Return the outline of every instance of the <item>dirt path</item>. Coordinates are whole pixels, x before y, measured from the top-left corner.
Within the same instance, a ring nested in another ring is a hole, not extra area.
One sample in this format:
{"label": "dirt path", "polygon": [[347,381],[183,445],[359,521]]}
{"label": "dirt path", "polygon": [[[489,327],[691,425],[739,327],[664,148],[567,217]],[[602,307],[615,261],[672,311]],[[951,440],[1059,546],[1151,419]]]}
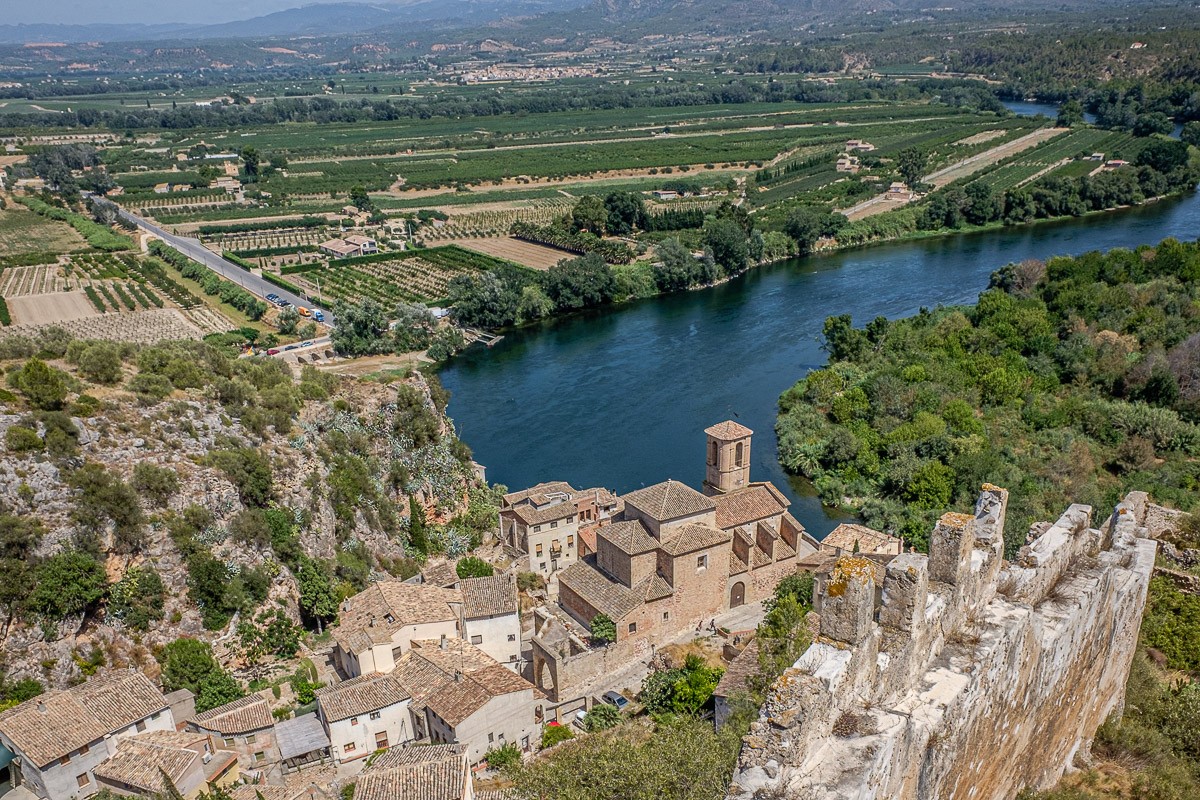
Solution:
{"label": "dirt path", "polygon": [[[974,174],[992,165],[1019,153],[1037,146],[1068,131],[1066,128],[1043,128],[950,165],[927,175],[922,181],[936,188],[941,188],[957,180]],[[899,195],[886,193],[871,198],[841,212],[850,220],[854,221],[899,208],[923,196],[909,192],[905,192]]]}

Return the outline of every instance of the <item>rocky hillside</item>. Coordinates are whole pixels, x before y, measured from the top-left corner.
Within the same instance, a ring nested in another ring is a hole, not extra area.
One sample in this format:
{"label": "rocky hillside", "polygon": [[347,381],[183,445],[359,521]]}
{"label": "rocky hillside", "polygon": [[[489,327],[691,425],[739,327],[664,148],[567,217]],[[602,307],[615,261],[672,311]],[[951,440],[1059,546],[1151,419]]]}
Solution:
{"label": "rocky hillside", "polygon": [[307,368],[298,380],[279,361],[242,358],[211,344],[190,342],[143,347],[74,341],[53,330],[36,341],[9,338],[0,343],[0,359],[9,390],[2,390],[0,484],[0,650],[5,658],[6,685],[28,677],[58,687],[106,665],[138,664],[152,673],[158,648],[184,635],[219,643],[218,651],[235,668],[294,653],[299,639],[333,621],[341,598],[362,588],[374,574],[412,575],[426,552],[456,555],[470,548],[495,517],[490,494],[475,477],[470,457],[444,415],[445,392],[418,372],[382,381],[339,378]]}

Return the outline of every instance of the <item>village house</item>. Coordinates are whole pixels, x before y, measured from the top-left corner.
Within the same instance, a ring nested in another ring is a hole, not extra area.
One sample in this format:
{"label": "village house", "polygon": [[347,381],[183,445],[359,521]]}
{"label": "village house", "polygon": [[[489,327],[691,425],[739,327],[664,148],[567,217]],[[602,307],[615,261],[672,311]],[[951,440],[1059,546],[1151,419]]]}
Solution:
{"label": "village house", "polygon": [[847,154],[841,154],[836,163],[836,169],[838,172],[857,173],[861,167],[858,157]]}
{"label": "village house", "polygon": [[227,751],[235,754],[242,771],[254,776],[261,776],[278,772],[281,759],[275,737],[274,720],[269,703],[261,695],[251,694],[244,697],[198,714],[187,725],[188,730],[205,734],[209,737],[210,745],[214,751]]}
{"label": "village house", "polygon": [[563,668],[574,657],[576,666],[587,660],[588,650],[574,628],[589,630],[596,615],[604,614],[616,624],[616,650],[605,649],[607,658],[628,660],[649,649],[650,644],[678,634],[726,610],[769,597],[780,580],[796,570],[798,560],[817,551],[819,545],[788,511],[790,502],[772,483],[750,481],[751,430],[730,420],[707,428],[706,469],[703,493],[673,479],[624,495],[621,518],[597,530],[597,551],[560,572],[558,604],[539,615],[533,640],[534,684],[558,698],[588,670]]}
{"label": "village house", "polygon": [[595,549],[595,531],[613,520],[621,510],[621,501],[615,494],[601,487],[578,491],[565,481],[544,482],[525,490],[507,494],[502,499],[500,515],[501,543],[529,557],[529,570],[547,579]]}
{"label": "village house", "polygon": [[230,800],[331,800],[332,795],[328,787],[320,787],[313,783],[300,786],[284,786],[264,784],[240,784],[229,791]]}
{"label": "village house", "polygon": [[897,537],[853,523],[842,523],[821,541],[820,549],[823,554],[838,555],[854,553],[886,555],[900,555],[903,551],[903,541]]}
{"label": "village house", "polygon": [[390,672],[414,640],[461,636],[463,596],[459,590],[390,580],[375,583],[342,603],[339,623],[333,631],[335,646],[333,654],[334,665],[347,677]]}
{"label": "village house", "polygon": [[239,776],[236,754],[228,752],[214,753],[205,734],[158,730],[123,739],[118,744],[114,755],[96,767],[94,774],[100,788],[106,788],[115,794],[129,796],[161,795],[173,786],[183,798],[192,798],[204,791],[233,783]]}
{"label": "village house", "polygon": [[462,579],[458,586],[463,598],[463,622],[464,638],[500,663],[513,670],[519,672],[521,665],[521,626],[517,588],[514,574]]}
{"label": "village house", "polygon": [[175,723],[163,695],[145,675],[135,670],[118,670],[63,691],[50,691],[0,713],[0,767],[7,768],[12,786],[23,786],[38,797],[53,800],[75,796],[90,796],[99,789],[95,771],[100,764],[115,754],[123,739],[148,731],[174,731]]}
{"label": "village house", "polygon": [[366,757],[375,751],[388,748],[414,739],[409,710],[411,696],[394,676],[375,673],[351,679],[321,690],[317,693],[318,714],[327,732],[332,757],[343,763]]}
{"label": "village house", "polygon": [[358,777],[354,791],[355,800],[476,800],[466,746],[453,744],[394,748],[378,756]]}
{"label": "village house", "polygon": [[864,140],[854,139],[846,141],[845,146],[846,150],[853,152],[870,152],[876,150],[876,146]]}
{"label": "village house", "polygon": [[327,731],[318,714],[313,712],[277,722],[275,726],[276,741],[280,754],[282,772],[286,775],[313,764],[325,763],[331,756],[330,750],[331,744]]}
{"label": "village house", "polygon": [[319,251],[336,258],[346,258],[379,253],[376,240],[362,235],[351,235],[343,238],[337,238],[326,241],[318,245]]}
{"label": "village house", "polygon": [[469,762],[474,765],[484,758],[488,749],[511,743],[528,752],[540,728],[543,696],[527,681],[493,659],[477,647],[463,640],[445,637],[434,640],[414,641],[392,674],[412,696],[411,710],[417,739],[429,739],[435,743],[459,743],[467,746]]}

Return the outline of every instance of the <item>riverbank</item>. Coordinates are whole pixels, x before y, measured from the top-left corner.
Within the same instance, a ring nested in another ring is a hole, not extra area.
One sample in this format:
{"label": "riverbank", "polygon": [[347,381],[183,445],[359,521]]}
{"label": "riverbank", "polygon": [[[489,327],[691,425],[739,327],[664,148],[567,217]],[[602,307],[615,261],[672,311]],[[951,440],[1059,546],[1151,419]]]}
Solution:
{"label": "riverbank", "polygon": [[914,315],[921,307],[972,304],[995,270],[1009,263],[1154,243],[1168,237],[1193,240],[1200,229],[1200,196],[1194,194],[1112,213],[1060,220],[1053,224],[989,229],[958,236],[931,236],[766,263],[707,290],[664,294],[649,302],[610,305],[513,329],[496,348],[471,348],[440,367],[439,375],[452,396],[449,413],[479,462],[489,465],[489,479],[516,488],[554,479],[626,492],[672,477],[698,487],[704,476],[704,428],[723,419],[734,419],[756,431],[751,452],[752,480],[771,480],[793,501],[792,512],[818,538],[847,518],[823,507],[810,486],[789,476],[779,464],[774,429],[779,395],[807,372],[827,363],[820,332],[826,316],[850,313],[858,325],[880,316],[892,319]]}

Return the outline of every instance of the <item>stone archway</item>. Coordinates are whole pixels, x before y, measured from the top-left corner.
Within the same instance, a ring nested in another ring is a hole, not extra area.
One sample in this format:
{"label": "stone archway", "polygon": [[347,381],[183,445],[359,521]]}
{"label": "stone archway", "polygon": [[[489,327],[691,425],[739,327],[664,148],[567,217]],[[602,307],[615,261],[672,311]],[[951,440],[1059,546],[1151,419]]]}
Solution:
{"label": "stone archway", "polygon": [[731,586],[729,608],[732,609],[740,606],[745,603],[745,591],[746,589],[744,581],[738,581]]}

